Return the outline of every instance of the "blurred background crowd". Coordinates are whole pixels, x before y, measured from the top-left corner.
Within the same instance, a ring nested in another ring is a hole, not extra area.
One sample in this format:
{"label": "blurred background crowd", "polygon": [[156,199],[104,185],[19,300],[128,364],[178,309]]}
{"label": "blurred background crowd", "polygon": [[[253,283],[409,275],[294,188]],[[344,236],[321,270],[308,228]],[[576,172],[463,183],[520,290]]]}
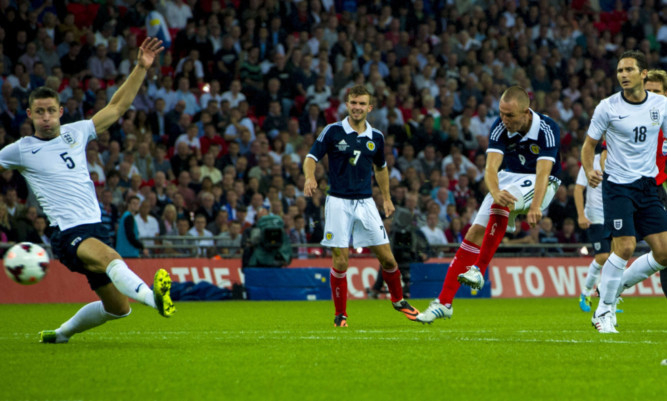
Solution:
{"label": "blurred background crowd", "polygon": [[[578,225],[572,190],[580,165],[580,151],[595,105],[618,89],[614,71],[618,57],[624,50],[638,49],[647,54],[652,68],[667,64],[667,0],[488,0],[364,0],[245,0],[116,0],[71,2],[64,0],[0,0],[0,148],[34,131],[25,111],[31,89],[45,85],[58,91],[63,109],[62,124],[90,117],[105,106],[136,63],[137,48],[147,35],[163,39],[166,50],[148,75],[129,112],[87,148],[88,167],[99,198],[103,219],[114,241],[120,217],[134,198],[140,199],[134,215],[139,237],[172,236],[216,237],[201,248],[208,254],[237,254],[243,232],[263,215],[280,215],[292,243],[317,243],[322,237],[324,197],[327,191],[327,163],[317,164],[320,195],[305,199],[301,163],[323,127],[345,117],[344,93],[352,85],[365,84],[375,97],[369,122],[384,133],[393,203],[411,211],[416,226],[433,246],[461,241],[487,191],[483,179],[489,129],[498,115],[498,97],[508,85],[519,84],[531,94],[533,110],[553,117],[561,126],[563,183],[540,225],[532,230],[524,223],[504,240],[511,243],[578,243],[587,240]],[[19,172],[5,171],[0,178],[0,241],[28,241],[48,243],[48,222]],[[171,241],[173,252],[178,253],[177,239]],[[382,204],[377,187],[373,197]],[[300,257],[310,251],[299,247]]]}

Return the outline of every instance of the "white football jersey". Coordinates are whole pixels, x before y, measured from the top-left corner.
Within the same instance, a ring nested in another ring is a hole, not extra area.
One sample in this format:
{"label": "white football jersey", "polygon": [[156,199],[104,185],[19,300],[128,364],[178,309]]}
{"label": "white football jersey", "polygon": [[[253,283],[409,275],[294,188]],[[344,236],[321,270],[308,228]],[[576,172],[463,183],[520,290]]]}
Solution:
{"label": "white football jersey", "polygon": [[56,225],[62,230],[84,224],[97,223],[101,221],[101,214],[93,183],[89,176],[87,165],[86,152],[87,143],[97,137],[92,120],[85,120],[61,126],[60,135],[54,139],[46,140],[35,137],[24,137],[0,150],[0,166],[6,169],[16,169],[24,176],[52,225]]}
{"label": "white football jersey", "polygon": [[661,128],[667,132],[667,97],[648,92],[645,100],[638,104],[627,102],[620,92],[601,101],[596,108],[588,130],[588,135],[598,141],[606,133],[606,138],[608,154],[604,171],[609,174],[609,180],[614,183],[623,184],[631,183],[643,177],[655,177],[657,174],[655,145],[658,140],[658,133]]}
{"label": "white football jersey", "polygon": [[[576,184],[586,187],[584,214],[591,224],[604,224],[603,198],[602,197],[602,185],[599,185],[595,188],[588,186],[588,181],[583,167],[581,167],[576,180]],[[602,171],[600,162],[601,154],[596,154],[594,158],[594,169]]]}

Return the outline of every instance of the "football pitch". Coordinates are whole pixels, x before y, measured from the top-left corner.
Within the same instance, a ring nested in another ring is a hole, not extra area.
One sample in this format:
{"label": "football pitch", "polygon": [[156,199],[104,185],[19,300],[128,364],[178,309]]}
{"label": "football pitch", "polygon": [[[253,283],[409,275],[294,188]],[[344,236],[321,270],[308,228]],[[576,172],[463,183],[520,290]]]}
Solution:
{"label": "football pitch", "polygon": [[[667,302],[666,298],[627,298],[619,315],[619,334],[601,335],[590,326],[590,314],[579,311],[576,299],[463,299],[455,302],[453,319],[428,325],[415,324],[393,310],[388,300],[349,301],[349,328],[333,328],[333,304],[327,301],[305,302],[180,302],[174,317],[166,320],[148,308],[134,303],[131,316],[73,337],[68,344],[38,344],[37,331],[55,328],[81,306],[70,304],[0,305],[0,379],[0,400],[586,400],[664,400],[667,389],[667,367],[660,364],[667,356]],[[425,309],[429,300],[410,300],[415,307]]]}

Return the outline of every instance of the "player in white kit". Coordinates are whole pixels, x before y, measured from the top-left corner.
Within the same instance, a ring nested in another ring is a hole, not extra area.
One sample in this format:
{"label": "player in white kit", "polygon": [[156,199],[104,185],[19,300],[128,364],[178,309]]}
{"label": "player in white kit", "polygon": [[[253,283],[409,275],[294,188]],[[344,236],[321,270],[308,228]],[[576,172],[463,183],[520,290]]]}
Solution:
{"label": "player in white kit", "polygon": [[[582,163],[590,186],[595,187],[604,181],[603,192],[605,227],[611,231],[613,251],[603,266],[600,285],[600,301],[592,319],[593,326],[601,333],[617,333],[615,326],[615,304],[622,285],[626,287],[633,285],[667,266],[667,213],[659,200],[655,178],[657,174],[656,159],[656,146],[660,129],[667,130],[667,97],[645,91],[645,84],[648,68],[645,55],[638,51],[627,51],[620,56],[616,72],[622,91],[602,100],[595,109],[582,151]],[[606,137],[608,154],[604,174],[594,167],[594,150],[603,133]],[[641,236],[649,245],[652,251],[641,256],[624,272],[627,262],[634,253],[636,242],[635,234]]]}
{"label": "player in white kit", "polygon": [[[581,228],[587,230],[589,239],[593,246],[594,260],[590,263],[589,268],[579,301],[579,305],[582,311],[590,312],[592,303],[591,296],[600,276],[600,272],[611,251],[611,242],[610,232],[604,228],[604,216],[602,196],[602,186],[593,187],[589,186],[583,166],[579,171],[574,192],[575,203],[578,216],[578,223]],[[593,168],[603,171],[604,157],[606,158],[606,151],[595,155]],[[585,202],[584,199],[584,189],[585,191]]]}
{"label": "player in white kit", "polygon": [[59,102],[58,93],[47,87],[39,88],[30,93],[28,115],[32,120],[35,128],[35,136],[24,137],[0,150],[0,171],[16,168],[25,178],[54,228],[52,247],[54,253],[70,270],[86,275],[91,288],[95,291],[101,300],[85,305],[71,318],[55,330],[40,331],[40,341],[47,343],[65,343],[73,335],[100,325],[107,321],[127,316],[131,310],[128,297],[157,309],[162,316],[169,317],[174,313],[175,309],[169,293],[171,280],[167,272],[161,268],[154,277],[154,292],[128,267],[117,252],[101,241],[108,236],[101,222],[101,215],[93,184],[89,176],[86,159],[86,145],[120,118],[131,105],[154,59],[163,49],[162,42],[154,38],[147,38],[141,45],[137,59],[137,65],[112,98],[108,105],[97,113],[91,119],[60,126],[63,109]]}

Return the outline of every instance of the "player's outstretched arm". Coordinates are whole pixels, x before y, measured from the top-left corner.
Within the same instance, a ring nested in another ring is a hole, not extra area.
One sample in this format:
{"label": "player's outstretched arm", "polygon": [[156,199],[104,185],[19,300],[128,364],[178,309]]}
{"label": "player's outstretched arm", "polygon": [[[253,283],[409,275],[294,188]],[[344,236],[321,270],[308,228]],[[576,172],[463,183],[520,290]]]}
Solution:
{"label": "player's outstretched arm", "polygon": [[101,133],[107,129],[120,118],[131,105],[137,93],[145,78],[147,71],[151,66],[155,59],[164,48],[161,41],[155,38],[146,38],[139,48],[139,52],[137,58],[137,64],[126,80],[115,93],[108,105],[93,116],[92,120],[95,125],[96,132]]}
{"label": "player's outstretched arm", "polygon": [[584,143],[582,147],[581,156],[582,165],[586,174],[589,184],[592,188],[596,188],[600,184],[602,180],[602,172],[594,169],[594,164],[595,148],[599,141],[587,135]]}

